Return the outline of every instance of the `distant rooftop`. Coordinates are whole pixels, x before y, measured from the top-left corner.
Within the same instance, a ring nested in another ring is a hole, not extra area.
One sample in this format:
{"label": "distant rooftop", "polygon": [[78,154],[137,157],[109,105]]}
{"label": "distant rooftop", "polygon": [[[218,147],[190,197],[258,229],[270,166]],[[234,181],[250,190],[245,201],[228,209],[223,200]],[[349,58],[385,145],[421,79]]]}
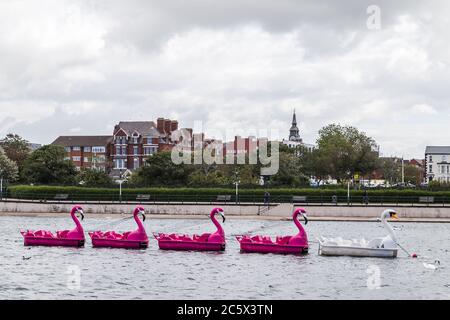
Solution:
{"label": "distant rooftop", "polygon": [[[42,148],[42,145],[37,143],[32,143],[28,142],[28,144],[29,148],[33,151],[40,148],[41,146]],[[5,139],[0,139],[0,145],[4,144],[5,143]]]}
{"label": "distant rooftop", "polygon": [[58,145],[66,147],[75,146],[104,146],[113,140],[113,136],[60,136],[51,144]]}
{"label": "distant rooftop", "polygon": [[428,154],[450,154],[450,146],[427,146],[426,149],[425,153]]}
{"label": "distant rooftop", "polygon": [[124,130],[130,137],[135,131],[144,136],[150,135],[155,136],[159,136],[160,134],[156,128],[155,122],[151,121],[123,121],[118,124],[115,128],[114,132],[116,133],[120,129]]}
{"label": "distant rooftop", "polygon": [[37,143],[28,143],[29,147],[32,151],[39,149],[41,146],[42,148],[42,145]]}

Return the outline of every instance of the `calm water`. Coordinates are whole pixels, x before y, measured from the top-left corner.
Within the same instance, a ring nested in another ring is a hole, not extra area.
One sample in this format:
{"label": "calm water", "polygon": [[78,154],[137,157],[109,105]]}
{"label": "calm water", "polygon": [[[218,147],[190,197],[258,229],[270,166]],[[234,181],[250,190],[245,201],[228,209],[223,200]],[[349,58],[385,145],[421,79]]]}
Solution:
{"label": "calm water", "polygon": [[[423,258],[415,261],[401,252],[398,259],[389,260],[368,258],[322,257],[317,255],[318,245],[315,238],[320,235],[358,237],[363,235],[367,238],[386,235],[386,231],[378,223],[356,222],[310,222],[307,228],[311,242],[310,254],[305,256],[291,256],[248,254],[241,254],[233,235],[250,231],[271,236],[296,233],[293,222],[236,220],[228,220],[225,227],[228,237],[227,251],[222,253],[176,252],[158,251],[156,241],[152,239],[148,250],[138,251],[115,249],[93,249],[88,239],[85,248],[78,249],[66,248],[24,247],[19,229],[24,228],[57,230],[72,228],[71,218],[0,217],[1,260],[0,299],[208,299],[450,299],[450,224],[431,224],[399,223],[395,224],[399,241],[408,249]],[[206,220],[154,220],[145,221],[148,232],[164,232],[200,233],[214,229]],[[117,220],[94,219],[88,217],[83,223],[86,231],[101,228],[111,228],[117,230],[130,230],[135,228],[134,222],[127,220],[117,224]],[[367,269],[379,267],[382,287],[371,291],[367,285],[368,276]],[[68,286],[71,270],[80,270],[81,285],[79,289]],[[435,271],[424,268],[423,262],[433,263],[436,257],[441,261],[441,268]]]}

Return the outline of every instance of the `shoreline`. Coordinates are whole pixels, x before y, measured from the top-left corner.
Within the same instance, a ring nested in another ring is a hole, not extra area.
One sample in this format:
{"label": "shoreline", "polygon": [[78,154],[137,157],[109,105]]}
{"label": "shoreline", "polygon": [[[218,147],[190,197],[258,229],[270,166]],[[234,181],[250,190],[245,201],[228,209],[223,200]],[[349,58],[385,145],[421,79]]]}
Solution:
{"label": "shoreline", "polygon": [[[315,217],[311,215],[307,218],[311,221],[340,222],[377,222],[377,218],[359,217],[333,216],[328,217],[326,216]],[[50,212],[0,212],[0,217],[34,217],[38,218],[43,217],[64,217],[64,213]],[[256,215],[228,215],[226,219],[233,220],[252,220],[275,221],[289,221],[293,219],[285,216],[278,216],[270,215],[272,216]],[[180,220],[187,219],[202,220],[207,218],[207,215],[171,214],[146,214],[147,218],[152,219],[176,219]],[[400,215],[399,220],[392,220],[393,223],[450,223],[450,218],[411,218],[407,217],[403,218]],[[101,218],[106,219],[123,218],[131,215],[130,214],[112,213],[85,213],[85,216],[92,217],[97,219]]]}
{"label": "shoreline", "polygon": [[[270,207],[257,205],[206,205],[184,204],[142,204],[148,217],[154,219],[204,219],[208,217],[212,208],[218,206],[222,208],[229,219],[252,220],[271,220],[275,221],[292,220],[292,211],[302,206],[294,204],[284,203]],[[395,209],[402,222],[450,223],[450,208],[434,207],[423,208],[413,207],[370,207],[338,206],[334,207],[312,206],[304,206],[309,218],[313,221],[377,221],[383,211],[389,209]],[[34,203],[0,202],[0,216],[52,217],[66,216],[71,210],[74,204],[66,203],[56,204]],[[134,210],[137,204],[120,204],[116,205],[96,204],[83,204],[84,213],[88,217],[103,219],[111,219],[128,217]]]}

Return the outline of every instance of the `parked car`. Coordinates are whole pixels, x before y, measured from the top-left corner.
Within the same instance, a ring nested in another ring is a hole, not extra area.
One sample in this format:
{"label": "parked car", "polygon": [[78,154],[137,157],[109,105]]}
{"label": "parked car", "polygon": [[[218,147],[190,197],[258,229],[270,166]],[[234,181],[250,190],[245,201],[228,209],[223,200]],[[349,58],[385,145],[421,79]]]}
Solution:
{"label": "parked car", "polygon": [[392,188],[416,188],[416,185],[413,184],[409,182],[407,183],[399,183],[392,185]]}
{"label": "parked car", "polygon": [[388,188],[391,186],[385,183],[383,183],[378,185],[377,184],[377,188]]}

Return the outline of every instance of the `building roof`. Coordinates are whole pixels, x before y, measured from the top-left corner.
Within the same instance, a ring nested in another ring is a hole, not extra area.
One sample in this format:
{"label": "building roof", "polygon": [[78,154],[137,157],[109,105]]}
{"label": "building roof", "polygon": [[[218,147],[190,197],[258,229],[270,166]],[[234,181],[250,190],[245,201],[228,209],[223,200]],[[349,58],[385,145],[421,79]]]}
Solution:
{"label": "building roof", "polygon": [[138,132],[140,135],[145,136],[159,136],[161,135],[157,129],[155,123],[152,121],[123,121],[118,124],[114,129],[114,133],[116,133],[121,129],[127,133],[130,137],[134,132]]}
{"label": "building roof", "polygon": [[60,136],[51,144],[58,145],[66,147],[73,146],[105,146],[113,140],[113,136]]}
{"label": "building roof", "polygon": [[38,149],[42,147],[42,145],[37,143],[28,143],[29,148],[33,151]]}
{"label": "building roof", "polygon": [[428,154],[450,154],[450,146],[427,146],[426,149],[425,153]]}

